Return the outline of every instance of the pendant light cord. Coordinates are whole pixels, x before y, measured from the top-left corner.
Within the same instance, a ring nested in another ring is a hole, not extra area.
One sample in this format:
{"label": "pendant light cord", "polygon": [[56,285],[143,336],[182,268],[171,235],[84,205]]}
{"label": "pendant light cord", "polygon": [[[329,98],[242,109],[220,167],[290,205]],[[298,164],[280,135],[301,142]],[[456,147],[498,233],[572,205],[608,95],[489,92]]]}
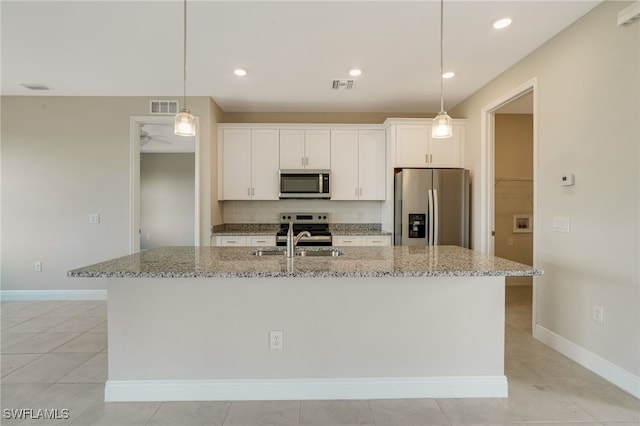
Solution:
{"label": "pendant light cord", "polygon": [[444,0],[441,0],[440,5],[440,95],[441,105],[440,112],[444,111],[443,83],[443,4]]}
{"label": "pendant light cord", "polygon": [[187,109],[186,106],[186,92],[187,70],[187,62],[186,64],[187,56],[186,50],[187,48],[187,0],[184,0],[183,9],[183,66],[184,64],[183,71],[183,109]]}

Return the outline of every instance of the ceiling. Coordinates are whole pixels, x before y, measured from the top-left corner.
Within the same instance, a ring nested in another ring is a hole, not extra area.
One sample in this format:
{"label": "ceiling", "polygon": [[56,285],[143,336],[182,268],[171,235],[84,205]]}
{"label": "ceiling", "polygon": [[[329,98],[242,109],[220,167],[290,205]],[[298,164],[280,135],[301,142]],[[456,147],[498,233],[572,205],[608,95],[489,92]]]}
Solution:
{"label": "ceiling", "polygon": [[[439,111],[439,1],[222,1],[188,0],[187,92],[188,96],[211,96],[224,111],[387,112],[435,112]],[[105,96],[148,96],[158,98],[183,96],[182,2],[173,0],[147,1],[3,1],[1,5],[2,95]],[[445,0],[444,5],[444,69],[456,72],[456,76],[444,83],[445,109],[449,110],[601,2],[577,0],[565,1],[557,0],[469,1]],[[332,90],[332,80],[351,78],[355,81],[352,90]],[[512,17],[513,25],[499,32],[491,27],[493,20],[505,16]],[[52,90],[35,92],[24,87],[24,83],[46,84]],[[244,78],[233,75],[234,68],[244,68],[249,72]],[[362,68],[360,77],[348,77],[350,68]]]}

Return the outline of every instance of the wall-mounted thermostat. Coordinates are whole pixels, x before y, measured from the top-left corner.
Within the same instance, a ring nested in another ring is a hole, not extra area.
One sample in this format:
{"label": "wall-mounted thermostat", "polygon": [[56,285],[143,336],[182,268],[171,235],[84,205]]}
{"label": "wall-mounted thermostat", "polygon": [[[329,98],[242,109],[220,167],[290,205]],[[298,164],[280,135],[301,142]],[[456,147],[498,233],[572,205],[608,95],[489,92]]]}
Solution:
{"label": "wall-mounted thermostat", "polygon": [[574,175],[572,174],[563,174],[561,178],[561,185],[564,186],[570,186],[574,185]]}

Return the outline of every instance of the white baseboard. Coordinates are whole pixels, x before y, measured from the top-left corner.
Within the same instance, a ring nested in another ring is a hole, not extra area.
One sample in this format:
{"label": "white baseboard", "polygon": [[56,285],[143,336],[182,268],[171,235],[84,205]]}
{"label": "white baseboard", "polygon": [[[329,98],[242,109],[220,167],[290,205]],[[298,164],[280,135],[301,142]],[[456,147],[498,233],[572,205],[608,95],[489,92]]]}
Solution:
{"label": "white baseboard", "polygon": [[609,381],[623,390],[640,399],[640,377],[616,365],[594,353],[539,325],[535,325],[533,335],[537,339],[598,375]]}
{"label": "white baseboard", "polygon": [[107,300],[107,290],[0,290],[0,300],[5,301],[33,301],[56,300]]}
{"label": "white baseboard", "polygon": [[254,380],[108,380],[105,386],[105,402],[143,401],[199,401],[276,400],[325,400],[370,399],[437,398],[503,398],[508,396],[508,385],[506,376],[455,376],[447,377],[404,378],[347,378],[325,379],[276,379]]}

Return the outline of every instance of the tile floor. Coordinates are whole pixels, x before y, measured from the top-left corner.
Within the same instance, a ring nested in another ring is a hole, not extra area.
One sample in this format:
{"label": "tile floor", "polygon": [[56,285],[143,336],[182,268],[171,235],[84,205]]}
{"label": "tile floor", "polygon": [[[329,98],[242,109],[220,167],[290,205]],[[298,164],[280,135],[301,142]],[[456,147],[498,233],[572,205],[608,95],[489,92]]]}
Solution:
{"label": "tile floor", "polygon": [[[202,425],[248,426],[253,425],[323,425],[499,425],[503,424],[570,425],[640,425],[640,401],[533,339],[530,334],[531,314],[531,286],[507,287],[506,344],[505,367],[509,382],[510,394],[508,399],[427,399],[405,400],[307,401],[109,403],[103,402],[103,387],[107,377],[106,302],[89,301],[1,302],[1,389],[2,425],[106,425],[111,426],[134,425],[164,425],[179,426]],[[14,408],[69,409],[69,418],[57,420],[18,420],[5,418],[5,410]]]}

